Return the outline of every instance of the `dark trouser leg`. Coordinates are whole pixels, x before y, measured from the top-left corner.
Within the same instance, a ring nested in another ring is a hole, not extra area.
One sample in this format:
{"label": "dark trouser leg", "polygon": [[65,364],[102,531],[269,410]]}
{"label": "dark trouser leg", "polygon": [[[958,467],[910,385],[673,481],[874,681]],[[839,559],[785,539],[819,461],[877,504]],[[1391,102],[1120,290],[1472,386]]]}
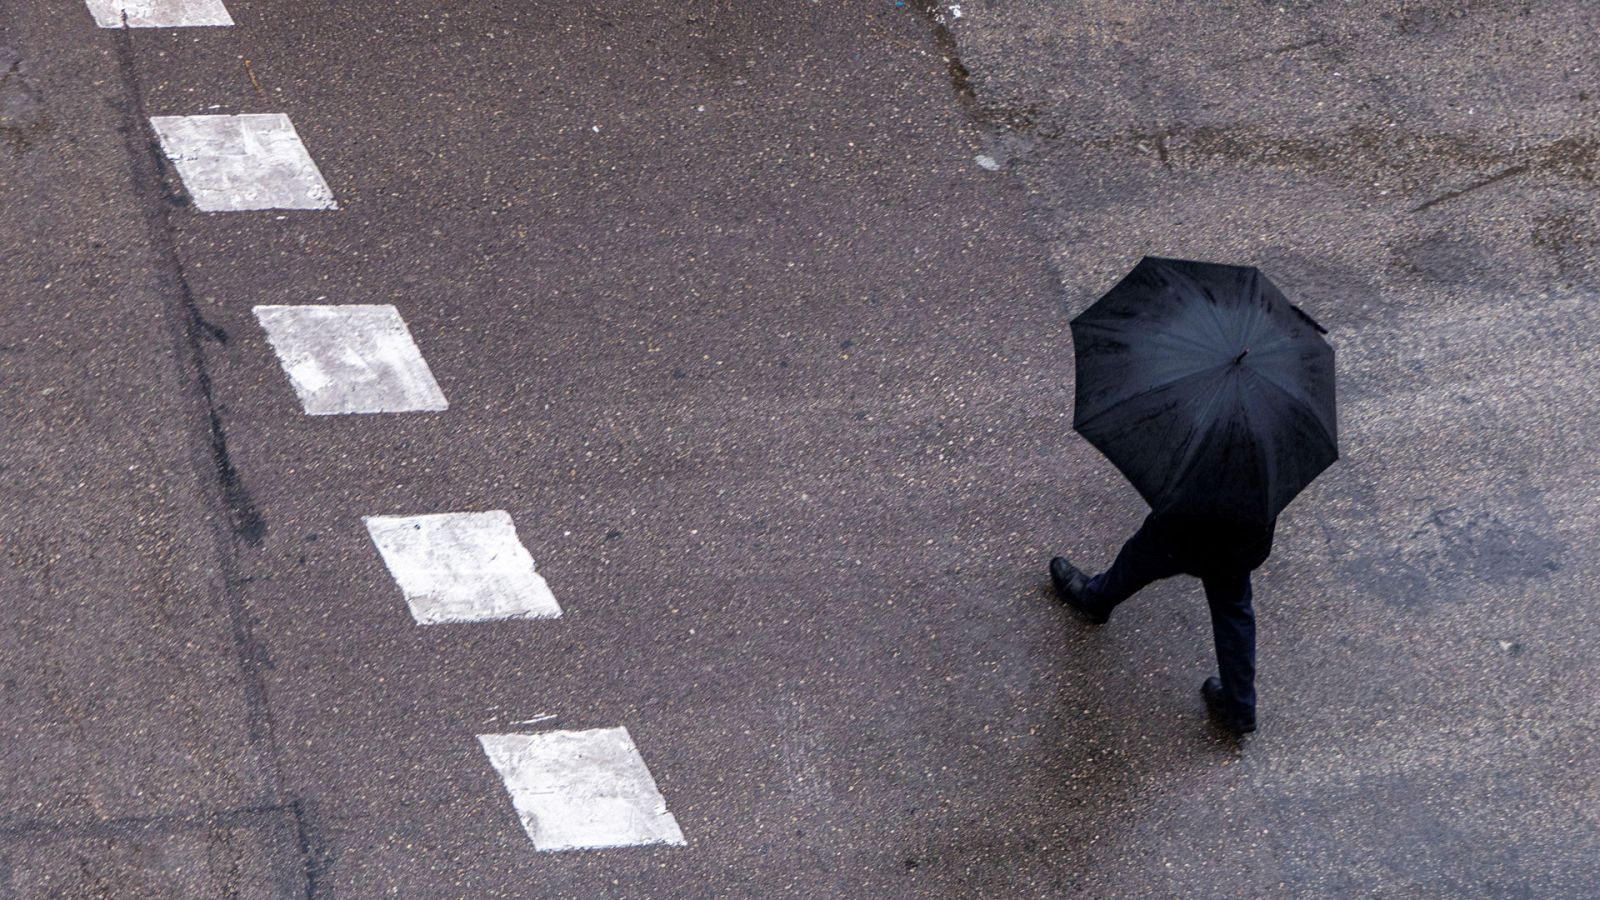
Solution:
{"label": "dark trouser leg", "polygon": [[1224,701],[1235,715],[1253,722],[1256,703],[1255,688],[1255,629],[1252,602],[1253,596],[1249,573],[1206,576],[1203,581],[1212,620],[1215,646]]}
{"label": "dark trouser leg", "polygon": [[1180,574],[1180,569],[1176,561],[1145,528],[1141,527],[1123,546],[1111,568],[1090,580],[1084,591],[1084,600],[1106,613],[1141,589],[1154,581]]}

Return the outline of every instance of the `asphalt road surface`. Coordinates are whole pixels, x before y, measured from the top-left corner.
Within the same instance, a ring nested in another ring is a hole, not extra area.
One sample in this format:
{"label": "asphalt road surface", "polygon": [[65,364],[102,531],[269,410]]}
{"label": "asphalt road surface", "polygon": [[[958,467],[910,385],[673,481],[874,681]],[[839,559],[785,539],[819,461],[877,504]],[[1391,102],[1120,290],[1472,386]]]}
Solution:
{"label": "asphalt road surface", "polygon": [[[83,0],[7,0],[0,10],[0,863],[0,897],[503,897],[1586,896],[1600,886],[1597,566],[1596,261],[1596,15],[1582,3],[1148,4],[765,4],[343,3],[225,0],[232,27],[99,28]],[[1155,586],[1104,629],[1086,629],[1051,598],[1043,567],[1054,552],[1102,565],[1144,512],[1134,492],[1071,429],[1071,317],[1146,252],[1256,264],[1330,329],[1340,355],[1344,456],[1282,520],[1277,554],[1260,573],[1262,730],[1240,745],[1207,724],[1196,688],[1212,668],[1206,611],[1194,582]],[[542,850],[479,736],[625,730],[684,842]],[[562,615],[424,624],[364,518],[507,512]],[[313,416],[258,307],[392,305],[448,409]],[[337,208],[215,212],[158,144],[152,116],[286,115]]]}

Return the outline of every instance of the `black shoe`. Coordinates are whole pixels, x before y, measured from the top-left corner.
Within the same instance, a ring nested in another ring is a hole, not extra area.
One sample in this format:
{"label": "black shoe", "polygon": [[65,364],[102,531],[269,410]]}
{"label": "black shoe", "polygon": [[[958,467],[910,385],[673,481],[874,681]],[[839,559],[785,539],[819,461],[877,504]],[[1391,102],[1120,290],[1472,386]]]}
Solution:
{"label": "black shoe", "polygon": [[1256,731],[1256,725],[1253,713],[1246,716],[1239,716],[1225,709],[1222,693],[1222,687],[1219,676],[1211,676],[1204,681],[1201,687],[1201,692],[1209,712],[1222,726],[1236,736]]}
{"label": "black shoe", "polygon": [[1105,624],[1109,618],[1109,614],[1096,611],[1087,603],[1083,593],[1089,582],[1088,577],[1063,557],[1055,557],[1050,561],[1049,570],[1052,582],[1061,600],[1093,624]]}

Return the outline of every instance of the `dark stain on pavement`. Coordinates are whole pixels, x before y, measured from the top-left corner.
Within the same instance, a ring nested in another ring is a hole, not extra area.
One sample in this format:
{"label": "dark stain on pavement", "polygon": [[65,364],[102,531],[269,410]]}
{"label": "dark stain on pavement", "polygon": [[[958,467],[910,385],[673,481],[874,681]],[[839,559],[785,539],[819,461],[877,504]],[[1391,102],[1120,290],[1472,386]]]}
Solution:
{"label": "dark stain on pavement", "polygon": [[1447,568],[1492,584],[1503,584],[1529,578],[1544,578],[1561,568],[1560,559],[1566,549],[1565,543],[1547,534],[1549,514],[1534,494],[1524,498],[1532,506],[1523,513],[1533,512],[1543,520],[1532,527],[1520,527],[1506,522],[1492,509],[1464,510],[1456,506],[1438,510],[1429,518],[1428,527],[1435,532],[1442,549],[1441,556]]}
{"label": "dark stain on pavement", "polygon": [[1336,332],[1381,321],[1385,312],[1381,305],[1382,296],[1377,285],[1363,270],[1339,262],[1330,255],[1309,253],[1293,247],[1279,246],[1265,249],[1257,255],[1256,262],[1261,271],[1297,305]]}
{"label": "dark stain on pavement", "polygon": [[962,61],[955,38],[947,24],[938,0],[917,0],[916,7],[928,20],[931,27],[934,42],[946,64],[948,79],[961,104],[967,107],[975,107],[977,103],[976,93],[972,86],[970,73]]}
{"label": "dark stain on pavement", "polygon": [[1495,273],[1487,249],[1474,241],[1450,230],[1432,232],[1407,241],[1391,248],[1395,255],[1393,268],[1400,272],[1436,284],[1481,284]]}
{"label": "dark stain on pavement", "polygon": [[[1398,537],[1372,533],[1367,529],[1345,531],[1345,551],[1339,553],[1338,564],[1347,581],[1397,606],[1416,607],[1430,600],[1450,601],[1473,583],[1504,586],[1531,579],[1544,579],[1561,569],[1568,544],[1555,535],[1555,523],[1539,492],[1530,490],[1511,497],[1481,498],[1435,509],[1408,534]],[[1324,523],[1332,543],[1338,530]]]}
{"label": "dark stain on pavement", "polygon": [[957,41],[938,0],[915,0],[915,6],[929,22],[934,43],[946,66],[946,75],[960,107],[973,122],[986,129],[999,130],[1028,131],[1032,129],[1038,114],[1037,106],[981,102],[972,82],[971,73],[963,62]]}
{"label": "dark stain on pavement", "polygon": [[[1294,786],[1275,794],[1266,805],[1272,828],[1263,830],[1290,895],[1357,896],[1384,894],[1373,872],[1407,873],[1399,883],[1380,882],[1394,892],[1452,896],[1532,896],[1530,877],[1521,869],[1516,848],[1504,846],[1493,823],[1463,812],[1458,798],[1472,788],[1467,777],[1456,772],[1356,776],[1341,784]],[[1348,830],[1375,830],[1382,835],[1378,864],[1373,871],[1341,864],[1336,844],[1315,838],[1331,826],[1336,833]],[[1505,806],[1515,805],[1517,799],[1508,788],[1496,787],[1494,799]],[[1463,854],[1451,852],[1456,847],[1484,848],[1482,853]]]}
{"label": "dark stain on pavement", "polygon": [[49,131],[51,123],[46,113],[42,93],[28,80],[20,54],[8,47],[0,46],[0,142],[4,142],[14,155],[20,156],[33,149],[39,138]]}
{"label": "dark stain on pavement", "polygon": [[1592,209],[1567,208],[1546,213],[1535,217],[1531,225],[1530,241],[1533,247],[1552,261],[1563,274],[1579,274],[1595,264],[1596,253],[1600,248],[1600,223],[1595,220]]}

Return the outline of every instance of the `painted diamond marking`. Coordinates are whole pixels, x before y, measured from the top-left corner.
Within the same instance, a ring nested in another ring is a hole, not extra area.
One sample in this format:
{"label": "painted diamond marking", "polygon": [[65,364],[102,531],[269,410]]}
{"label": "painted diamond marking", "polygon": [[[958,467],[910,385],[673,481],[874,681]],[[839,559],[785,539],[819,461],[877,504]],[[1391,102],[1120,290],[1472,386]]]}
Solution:
{"label": "painted diamond marking", "polygon": [[519,540],[511,517],[505,510],[413,516],[368,516],[363,521],[401,590],[418,625],[559,617],[562,612],[543,577],[537,574],[533,558]]}
{"label": "painted diamond marking", "polygon": [[231,26],[235,23],[220,0],[86,0],[87,5],[97,24],[100,28],[157,28],[215,26]]}
{"label": "painted diamond marking", "polygon": [[684,845],[684,836],[625,727],[577,731],[480,735],[479,740],[492,765],[504,782],[520,819],[537,850],[548,851],[660,844]]}
{"label": "painted diamond marking", "polygon": [[288,116],[280,114],[160,116],[150,118],[167,157],[173,161],[196,207],[206,212],[278,209],[336,210],[333,195],[300,139]]}
{"label": "painted diamond marking", "polygon": [[254,312],[308,415],[442,411],[449,406],[397,309],[389,305],[257,306]]}

